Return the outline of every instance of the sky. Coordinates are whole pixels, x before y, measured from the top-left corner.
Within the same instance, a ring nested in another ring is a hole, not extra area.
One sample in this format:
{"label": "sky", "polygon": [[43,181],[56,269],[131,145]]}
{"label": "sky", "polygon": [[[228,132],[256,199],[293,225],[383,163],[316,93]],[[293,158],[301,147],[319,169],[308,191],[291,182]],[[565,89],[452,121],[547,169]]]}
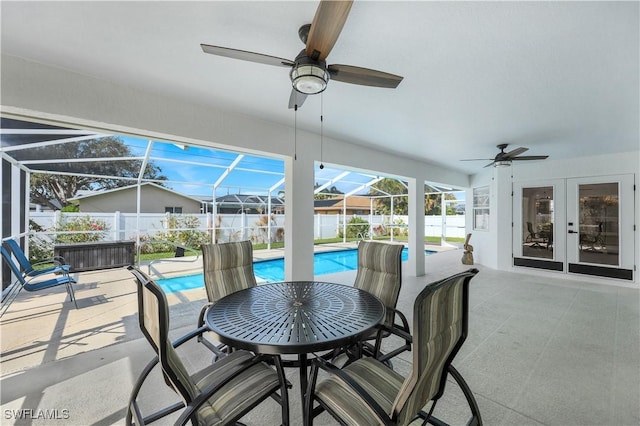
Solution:
{"label": "sky", "polygon": [[[171,189],[186,195],[208,197],[212,196],[214,184],[221,180],[215,195],[241,194],[267,195],[270,188],[274,189],[272,195],[278,195],[278,191],[284,190],[284,161],[280,159],[251,155],[217,149],[193,146],[184,147],[170,142],[154,141],[150,157],[153,162],[169,180],[168,185]],[[338,177],[343,176],[329,187],[334,186],[343,193],[355,191],[359,194],[369,193],[369,188],[364,185],[379,176],[354,171],[345,175],[346,170],[327,167],[320,169],[317,163],[315,173],[315,183],[321,185]],[[134,156],[144,156],[150,140],[126,136],[119,136],[130,149]],[[223,176],[235,161],[239,161],[231,172]]]}

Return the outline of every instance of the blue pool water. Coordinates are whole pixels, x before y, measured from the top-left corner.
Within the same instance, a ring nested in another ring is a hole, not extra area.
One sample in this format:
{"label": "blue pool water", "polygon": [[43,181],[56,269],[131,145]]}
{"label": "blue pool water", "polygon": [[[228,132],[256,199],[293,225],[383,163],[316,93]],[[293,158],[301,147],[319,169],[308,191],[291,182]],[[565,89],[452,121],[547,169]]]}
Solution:
{"label": "blue pool water", "polygon": [[[314,275],[320,275],[348,271],[357,269],[357,249],[346,250],[318,253],[314,254]],[[259,281],[276,282],[284,280],[284,258],[274,259],[254,262],[254,273]],[[204,287],[203,274],[185,276],[162,279],[156,281],[166,293],[181,291]],[[402,261],[408,260],[408,249],[404,248],[401,255]],[[426,249],[424,254],[429,255],[435,253]]]}

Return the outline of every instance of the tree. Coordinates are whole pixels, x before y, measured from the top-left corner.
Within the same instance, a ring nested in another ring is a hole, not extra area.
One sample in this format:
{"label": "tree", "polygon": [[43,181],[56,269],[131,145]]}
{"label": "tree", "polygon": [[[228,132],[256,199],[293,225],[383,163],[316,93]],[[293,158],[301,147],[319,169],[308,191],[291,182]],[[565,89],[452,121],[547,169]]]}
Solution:
{"label": "tree", "polygon": [[[23,150],[15,158],[19,160],[96,158],[109,158],[120,157],[124,160],[76,162],[58,162],[49,164],[46,170],[69,173],[64,175],[57,174],[31,173],[31,201],[38,204],[45,205],[53,209],[58,209],[69,205],[68,199],[74,197],[79,190],[104,190],[131,185],[132,180],[107,178],[102,176],[108,176],[137,178],[142,164],[140,160],[129,159],[133,154],[119,137],[111,136],[87,141],[64,143]],[[160,168],[149,161],[143,175],[144,179],[167,180]],[[59,205],[52,201],[57,201]]]}
{"label": "tree", "polygon": [[[344,194],[343,192],[339,190],[336,186],[332,186],[331,188],[323,190],[323,192],[314,195],[314,199],[319,200],[327,199],[336,197],[332,194],[340,195],[338,194]],[[317,182],[314,186],[314,190],[320,186]]]}
{"label": "tree", "polygon": [[[441,194],[427,194],[425,197],[425,215],[440,215],[441,211],[442,199]],[[454,207],[452,207],[451,203],[448,203],[446,213],[448,215],[455,215],[456,213]],[[456,197],[451,193],[445,193],[445,200],[456,200]]]}
{"label": "tree", "polygon": [[[394,195],[404,195],[406,196],[394,197],[394,214],[404,215],[408,214],[408,198],[406,185],[397,179],[386,178],[373,185],[369,192],[369,195],[381,195],[380,191]],[[441,194],[427,194],[425,197],[425,215],[441,215]],[[390,214],[391,205],[391,201],[390,197],[375,198],[376,207],[383,214]],[[456,200],[455,196],[450,193],[445,193],[445,200]],[[447,214],[455,214],[454,210],[451,206],[447,206]],[[429,188],[425,184],[425,193]]]}
{"label": "tree", "polygon": [[[398,180],[390,178],[384,178],[372,186],[369,191],[369,195],[376,196],[383,194],[400,195],[405,194],[405,196],[398,197],[394,197],[393,206],[394,204],[394,214],[408,214],[408,203],[407,188],[405,184]],[[375,198],[374,201],[376,208],[383,214],[391,214],[391,197],[383,197],[381,198]]]}

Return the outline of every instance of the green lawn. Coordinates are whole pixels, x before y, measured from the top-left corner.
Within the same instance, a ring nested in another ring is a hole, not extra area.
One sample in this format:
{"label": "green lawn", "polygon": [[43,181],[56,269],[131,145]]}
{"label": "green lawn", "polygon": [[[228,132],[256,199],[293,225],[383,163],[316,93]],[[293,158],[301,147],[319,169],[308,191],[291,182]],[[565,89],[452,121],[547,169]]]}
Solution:
{"label": "green lawn", "polygon": [[[146,261],[170,258],[174,257],[174,251],[169,252],[144,254],[140,256],[140,261]],[[324,239],[319,239],[314,241],[314,245],[324,244],[339,243],[343,242],[343,238],[338,238]],[[425,237],[425,242],[432,244],[440,244],[440,237]],[[264,242],[259,244],[253,244],[254,250],[260,250],[267,249],[268,245]],[[447,238],[446,241],[450,243],[464,243],[465,238]],[[284,248],[284,242],[275,242],[271,244],[271,248]],[[394,236],[394,241],[406,242],[409,239],[405,236]],[[347,238],[348,242],[358,241],[360,239],[354,238]],[[387,240],[389,237],[377,237],[374,239],[383,240]],[[189,251],[185,255],[189,256]],[[201,254],[201,250],[197,250]]]}

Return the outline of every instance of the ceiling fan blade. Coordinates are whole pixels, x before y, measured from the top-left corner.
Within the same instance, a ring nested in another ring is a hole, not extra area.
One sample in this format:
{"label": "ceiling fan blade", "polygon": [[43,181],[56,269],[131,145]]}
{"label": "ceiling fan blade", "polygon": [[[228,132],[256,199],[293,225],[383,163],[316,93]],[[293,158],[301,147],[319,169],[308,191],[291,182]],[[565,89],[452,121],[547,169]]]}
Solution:
{"label": "ceiling fan blade", "polygon": [[475,159],[462,159],[458,161],[493,161],[493,159],[479,158]]}
{"label": "ceiling fan blade", "polygon": [[396,88],[403,79],[404,77],[384,72],[360,67],[347,65],[331,64],[327,68],[332,80],[340,81],[353,84],[386,88]]}
{"label": "ceiling fan blade", "polygon": [[492,161],[492,162],[484,166],[483,168],[486,168],[494,165],[495,161]]}
{"label": "ceiling fan blade", "polygon": [[524,160],[543,160],[549,157],[547,156],[549,155],[546,155],[542,156],[524,156],[513,158],[510,159],[513,160],[519,160],[517,161]]}
{"label": "ceiling fan blade", "polygon": [[332,1],[322,0],[317,9],[308,34],[306,45],[306,52],[309,57],[315,60],[325,60],[333,47],[345,23],[352,5],[352,0],[346,1]]}
{"label": "ceiling fan blade", "polygon": [[205,53],[237,59],[271,65],[278,66],[291,67],[295,64],[291,60],[242,50],[222,47],[205,44],[201,44],[201,48]]}
{"label": "ceiling fan blade", "polygon": [[509,152],[504,154],[503,158],[507,159],[508,158],[512,158],[521,154],[529,150],[527,149],[529,148],[519,147],[521,148],[517,148]]}
{"label": "ceiling fan blade", "polygon": [[308,94],[304,94],[299,92],[292,88],[290,96],[288,108],[293,109],[297,103],[298,108],[300,108],[306,99]]}

